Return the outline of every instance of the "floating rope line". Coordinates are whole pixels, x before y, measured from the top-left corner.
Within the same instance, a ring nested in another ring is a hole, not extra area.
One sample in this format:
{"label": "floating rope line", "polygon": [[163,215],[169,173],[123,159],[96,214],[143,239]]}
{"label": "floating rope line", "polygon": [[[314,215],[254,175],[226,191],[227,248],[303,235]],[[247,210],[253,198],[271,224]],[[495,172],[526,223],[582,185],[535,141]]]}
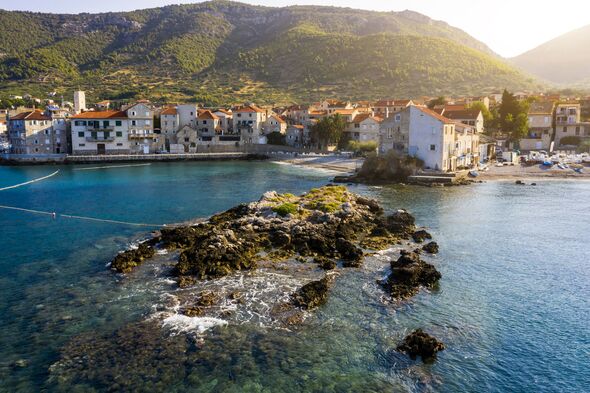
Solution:
{"label": "floating rope line", "polygon": [[35,179],[22,183],[11,186],[0,188],[0,191],[2,191],[19,187],[41,181],[51,177],[54,176],[59,173],[59,169],[53,173],[49,175]]}
{"label": "floating rope line", "polygon": [[119,165],[101,166],[82,168],[77,168],[73,170],[75,171],[98,170],[103,169],[119,168],[130,167],[135,167],[148,166],[152,164],[150,163],[145,163],[141,164],[137,164]]}
{"label": "floating rope line", "polygon": [[4,209],[20,211],[37,214],[47,215],[55,217],[59,216],[59,217],[97,222],[111,223],[116,224],[133,226],[150,227],[154,228],[156,227],[160,227],[175,226],[173,225],[161,224],[139,223],[128,222],[116,220],[104,219],[89,217],[73,215],[63,214],[59,214],[55,212],[51,212],[28,209],[17,207],[0,205],[0,209]]}

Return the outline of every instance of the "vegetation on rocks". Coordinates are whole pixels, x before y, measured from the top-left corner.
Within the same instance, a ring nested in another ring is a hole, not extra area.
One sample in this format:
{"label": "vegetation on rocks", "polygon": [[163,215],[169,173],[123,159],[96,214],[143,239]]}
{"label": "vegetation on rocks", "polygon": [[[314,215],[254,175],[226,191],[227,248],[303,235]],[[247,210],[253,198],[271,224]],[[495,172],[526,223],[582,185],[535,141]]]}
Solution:
{"label": "vegetation on rocks", "polygon": [[408,335],[398,347],[398,351],[405,352],[414,360],[419,355],[425,363],[434,359],[437,352],[445,349],[444,344],[426,333],[421,329],[417,329]]}
{"label": "vegetation on rocks", "polygon": [[390,150],[384,155],[371,155],[366,159],[358,173],[350,177],[344,177],[335,179],[335,181],[342,182],[382,183],[383,182],[405,182],[409,176],[416,174],[418,170],[423,167],[423,162],[419,159],[407,156],[401,156]]}

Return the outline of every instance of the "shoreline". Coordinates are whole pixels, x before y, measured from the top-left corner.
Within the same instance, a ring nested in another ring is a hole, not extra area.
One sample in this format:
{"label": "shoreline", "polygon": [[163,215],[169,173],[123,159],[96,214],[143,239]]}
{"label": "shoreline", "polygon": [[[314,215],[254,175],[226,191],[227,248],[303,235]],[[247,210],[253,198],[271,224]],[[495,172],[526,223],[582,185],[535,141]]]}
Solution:
{"label": "shoreline", "polygon": [[[565,180],[572,181],[577,181],[579,180],[586,181],[590,180],[590,172],[580,173],[574,172],[571,168],[565,169],[542,168],[539,166],[532,166],[528,167],[520,165],[508,166],[499,167],[491,166],[487,172],[479,172],[479,176],[471,179],[479,181],[514,181],[518,180],[537,181],[546,180],[561,181]],[[589,170],[588,166],[583,168]]]}

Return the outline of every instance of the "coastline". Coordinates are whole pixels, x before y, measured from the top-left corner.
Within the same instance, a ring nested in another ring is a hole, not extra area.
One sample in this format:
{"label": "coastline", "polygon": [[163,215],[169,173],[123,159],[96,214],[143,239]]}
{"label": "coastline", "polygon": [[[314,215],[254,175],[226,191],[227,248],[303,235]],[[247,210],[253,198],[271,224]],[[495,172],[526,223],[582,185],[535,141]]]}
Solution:
{"label": "coastline", "polygon": [[505,166],[501,167],[491,166],[487,172],[479,172],[479,176],[473,179],[485,181],[506,181],[527,180],[531,181],[540,180],[581,180],[586,181],[590,180],[590,170],[583,173],[576,173],[571,168],[563,169],[543,168],[539,166],[532,166],[528,167],[519,165],[513,166]]}
{"label": "coastline", "polygon": [[270,161],[282,164],[289,164],[289,165],[305,167],[316,169],[327,170],[344,174],[354,174],[356,170],[362,166],[364,159],[360,158],[350,158],[339,156],[332,156],[293,157],[277,158],[273,157]]}

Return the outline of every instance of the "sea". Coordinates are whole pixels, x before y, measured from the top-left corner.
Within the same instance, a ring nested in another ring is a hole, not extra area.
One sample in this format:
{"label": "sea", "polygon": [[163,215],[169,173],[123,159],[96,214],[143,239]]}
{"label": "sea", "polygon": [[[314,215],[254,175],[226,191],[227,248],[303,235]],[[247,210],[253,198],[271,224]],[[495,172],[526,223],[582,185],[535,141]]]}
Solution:
{"label": "sea", "polygon": [[[388,263],[399,250],[392,249],[370,257],[360,269],[339,269],[327,303],[306,316],[301,325],[291,328],[273,325],[267,317],[270,301],[305,282],[305,277],[240,272],[221,281],[197,284],[238,287],[251,294],[249,313],[234,312],[192,319],[178,314],[179,290],[158,259],[127,275],[114,274],[107,265],[119,251],[132,247],[161,225],[204,218],[243,202],[256,201],[266,191],[301,193],[330,182],[334,172],[268,162],[233,161],[105,165],[37,166],[0,167],[0,392],[100,392],[105,391],[164,392],[589,392],[590,384],[590,250],[590,182],[538,180],[536,186],[499,181],[448,188],[350,185],[349,190],[378,199],[386,210],[408,209],[441,246],[439,255],[425,257],[443,274],[438,286],[403,302],[391,302],[377,282],[387,275]],[[412,360],[394,350],[404,336],[418,327],[440,339],[447,347],[432,361]],[[158,255],[169,264],[173,255]],[[7,188],[51,175],[40,181]]]}

